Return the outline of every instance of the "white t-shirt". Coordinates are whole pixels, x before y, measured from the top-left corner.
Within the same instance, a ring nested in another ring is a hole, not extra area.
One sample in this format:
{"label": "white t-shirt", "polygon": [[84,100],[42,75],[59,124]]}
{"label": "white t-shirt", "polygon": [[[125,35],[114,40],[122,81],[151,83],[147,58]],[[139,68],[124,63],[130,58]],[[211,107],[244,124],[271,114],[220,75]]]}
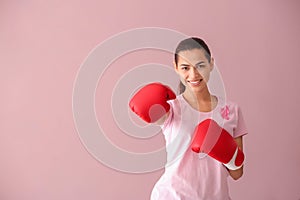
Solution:
{"label": "white t-shirt", "polygon": [[167,162],[165,168],[165,172],[154,186],[151,196],[151,200],[230,200],[228,188],[227,178],[229,174],[223,164],[203,153],[197,154],[191,150],[190,146],[195,127],[202,121],[208,118],[215,120],[219,125],[225,129],[235,138],[247,134],[247,130],[243,118],[241,111],[237,104],[226,101],[222,98],[218,96],[218,105],[210,112],[200,112],[191,107],[185,100],[182,95],[178,95],[176,99],[168,102],[171,108],[169,116],[161,127],[166,140]]}

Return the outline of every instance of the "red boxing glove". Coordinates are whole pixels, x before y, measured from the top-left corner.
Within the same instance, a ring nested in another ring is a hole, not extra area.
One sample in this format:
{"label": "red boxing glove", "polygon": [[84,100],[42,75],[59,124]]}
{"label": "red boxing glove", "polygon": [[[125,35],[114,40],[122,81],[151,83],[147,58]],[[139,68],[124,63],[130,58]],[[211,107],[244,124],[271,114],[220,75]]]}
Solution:
{"label": "red boxing glove", "polygon": [[193,151],[199,153],[200,151],[206,153],[210,156],[224,164],[228,169],[235,170],[239,168],[243,165],[244,159],[244,154],[239,147],[231,135],[224,129],[219,126],[214,120],[210,119],[206,119],[197,126],[194,132],[194,137],[192,142],[191,147]]}
{"label": "red boxing glove", "polygon": [[175,93],[168,87],[160,83],[152,83],[147,85],[142,88],[134,95],[129,103],[130,108],[134,112],[139,116],[145,121],[149,123],[157,121],[159,119],[170,110],[170,106],[167,102],[168,100],[175,99],[176,97]]}

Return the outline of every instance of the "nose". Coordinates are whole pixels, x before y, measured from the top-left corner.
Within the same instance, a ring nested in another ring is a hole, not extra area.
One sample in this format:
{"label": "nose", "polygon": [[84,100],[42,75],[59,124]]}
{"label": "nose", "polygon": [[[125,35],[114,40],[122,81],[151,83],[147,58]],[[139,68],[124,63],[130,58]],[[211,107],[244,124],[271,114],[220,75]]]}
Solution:
{"label": "nose", "polygon": [[196,67],[191,67],[190,74],[189,73],[190,78],[197,78],[201,77],[201,75],[197,69]]}

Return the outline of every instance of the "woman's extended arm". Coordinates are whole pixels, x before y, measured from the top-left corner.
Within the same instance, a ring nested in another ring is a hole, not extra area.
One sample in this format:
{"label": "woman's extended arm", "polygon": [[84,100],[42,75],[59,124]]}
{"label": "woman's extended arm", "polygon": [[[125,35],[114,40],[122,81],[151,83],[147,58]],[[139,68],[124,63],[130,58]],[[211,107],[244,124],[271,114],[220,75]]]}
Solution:
{"label": "woman's extended arm", "polygon": [[[230,170],[228,169],[230,175],[234,180],[238,180],[243,174],[243,165],[242,167],[236,170]],[[242,136],[235,138],[235,140],[238,146],[242,151],[243,149],[243,143]]]}
{"label": "woman's extended arm", "polygon": [[154,124],[159,125],[163,125],[166,120],[168,117],[170,113],[170,111],[168,111],[168,112],[155,122],[154,123]]}

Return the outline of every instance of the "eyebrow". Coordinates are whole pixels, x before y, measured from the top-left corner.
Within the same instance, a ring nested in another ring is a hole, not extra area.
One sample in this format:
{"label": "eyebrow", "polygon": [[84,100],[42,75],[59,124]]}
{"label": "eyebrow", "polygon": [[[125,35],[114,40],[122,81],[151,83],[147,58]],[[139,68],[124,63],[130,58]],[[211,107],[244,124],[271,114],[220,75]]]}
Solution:
{"label": "eyebrow", "polygon": [[205,63],[204,61],[201,61],[196,64],[194,65],[197,65]]}
{"label": "eyebrow", "polygon": [[[201,64],[206,63],[203,61],[201,61],[197,63],[196,62],[195,66]],[[180,66],[190,66],[190,64],[180,64]]]}
{"label": "eyebrow", "polygon": [[180,66],[191,66],[188,64],[180,64]]}

